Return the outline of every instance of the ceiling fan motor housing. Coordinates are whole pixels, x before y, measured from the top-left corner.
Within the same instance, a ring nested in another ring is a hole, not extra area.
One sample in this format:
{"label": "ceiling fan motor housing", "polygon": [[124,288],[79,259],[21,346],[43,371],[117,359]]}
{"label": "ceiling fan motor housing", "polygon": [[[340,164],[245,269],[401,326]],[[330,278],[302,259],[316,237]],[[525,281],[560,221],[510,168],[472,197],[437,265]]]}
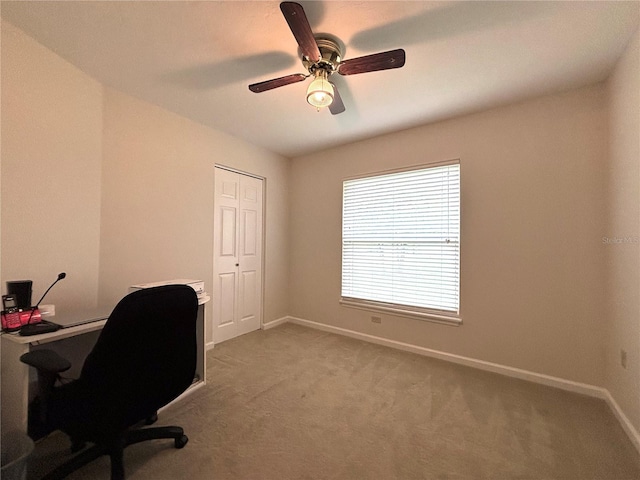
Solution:
{"label": "ceiling fan motor housing", "polygon": [[337,70],[339,64],[342,58],[342,49],[337,39],[329,38],[325,36],[317,36],[316,40],[321,56],[320,60],[317,62],[312,62],[304,55],[300,54],[304,67],[308,70],[311,75],[315,74],[316,70],[321,69],[325,71],[330,75]]}

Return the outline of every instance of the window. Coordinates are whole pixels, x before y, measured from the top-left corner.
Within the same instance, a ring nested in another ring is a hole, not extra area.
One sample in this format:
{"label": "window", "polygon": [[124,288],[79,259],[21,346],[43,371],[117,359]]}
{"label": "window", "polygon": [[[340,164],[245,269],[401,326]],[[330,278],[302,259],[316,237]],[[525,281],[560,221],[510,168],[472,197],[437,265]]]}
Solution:
{"label": "window", "polygon": [[343,184],[342,273],[342,303],[346,305],[432,319],[449,323],[459,323],[460,195],[460,164],[456,162],[412,170],[347,180]]}

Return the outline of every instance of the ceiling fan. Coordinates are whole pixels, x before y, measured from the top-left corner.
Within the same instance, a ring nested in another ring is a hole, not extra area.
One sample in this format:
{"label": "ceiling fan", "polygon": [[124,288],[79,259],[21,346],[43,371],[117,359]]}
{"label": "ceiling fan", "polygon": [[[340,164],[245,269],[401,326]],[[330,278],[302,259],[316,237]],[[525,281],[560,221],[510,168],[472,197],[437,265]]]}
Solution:
{"label": "ceiling fan", "polygon": [[331,35],[314,35],[302,6],[294,2],[281,2],[280,8],[299,46],[299,50],[304,67],[308,70],[308,74],[294,74],[249,85],[249,90],[258,93],[291,84],[303,81],[311,76],[315,77],[307,89],[307,101],[319,111],[322,107],[328,107],[331,113],[335,115],[344,112],[345,108],[335,85],[329,81],[329,77],[336,72],[342,75],[350,75],[402,67],[405,62],[405,52],[403,48],[364,56],[346,60],[342,60],[342,53],[341,42],[335,37]]}

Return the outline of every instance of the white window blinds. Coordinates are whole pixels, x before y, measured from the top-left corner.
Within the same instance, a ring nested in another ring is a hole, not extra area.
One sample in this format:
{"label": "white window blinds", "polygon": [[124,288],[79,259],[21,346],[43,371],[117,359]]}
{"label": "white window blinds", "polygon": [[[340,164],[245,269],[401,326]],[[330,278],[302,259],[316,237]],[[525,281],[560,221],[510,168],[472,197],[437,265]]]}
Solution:
{"label": "white window blinds", "polygon": [[344,181],[343,190],[342,273],[342,300],[361,300],[382,306],[421,311],[436,311],[457,314],[459,309],[460,209],[460,164],[456,163]]}

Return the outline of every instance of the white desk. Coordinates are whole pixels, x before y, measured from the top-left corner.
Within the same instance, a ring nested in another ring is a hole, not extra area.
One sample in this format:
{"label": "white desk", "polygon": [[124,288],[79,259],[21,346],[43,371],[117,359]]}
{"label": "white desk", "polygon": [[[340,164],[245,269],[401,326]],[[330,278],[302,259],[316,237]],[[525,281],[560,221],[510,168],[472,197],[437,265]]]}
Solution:
{"label": "white desk", "polygon": [[[28,416],[28,405],[35,392],[36,372],[18,360],[21,355],[30,351],[43,348],[55,350],[72,363],[71,369],[63,373],[64,378],[78,378],[85,358],[94,346],[101,331],[107,320],[100,320],[39,335],[29,336],[21,336],[15,333],[4,333],[1,337],[0,347],[1,353],[1,428],[3,432],[14,430],[27,432]],[[200,299],[197,320],[197,340],[198,350],[196,372],[193,384],[180,398],[205,384],[205,365],[204,322],[205,316],[204,305],[210,298],[206,296]],[[87,312],[87,318],[95,317],[96,310]]]}

